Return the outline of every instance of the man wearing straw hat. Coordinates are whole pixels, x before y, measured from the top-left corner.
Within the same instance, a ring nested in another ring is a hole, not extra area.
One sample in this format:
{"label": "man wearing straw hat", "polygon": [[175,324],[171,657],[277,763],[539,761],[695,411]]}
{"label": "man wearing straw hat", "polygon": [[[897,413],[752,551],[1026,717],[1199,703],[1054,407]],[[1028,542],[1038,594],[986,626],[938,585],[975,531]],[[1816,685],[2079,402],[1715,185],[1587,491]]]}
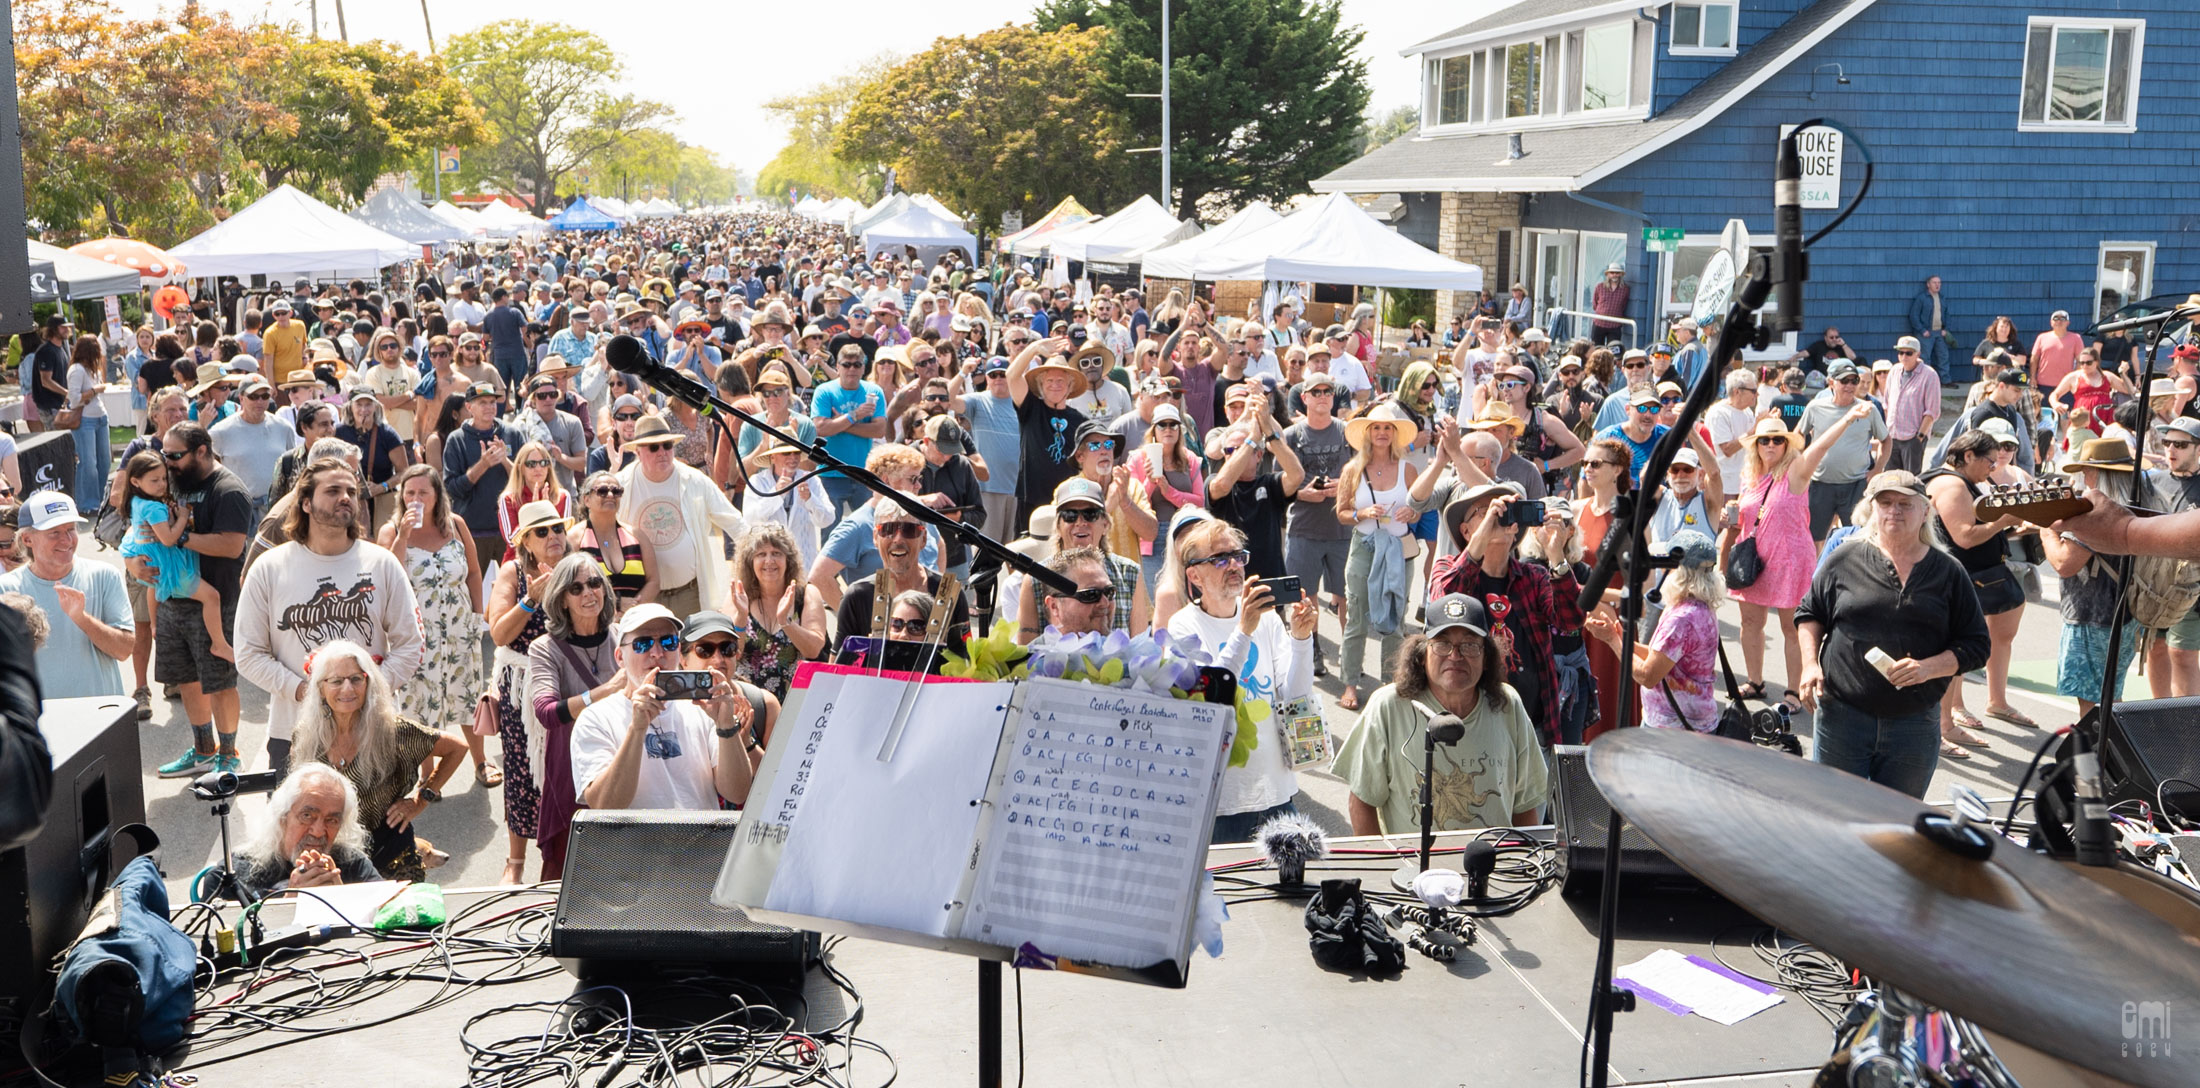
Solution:
{"label": "man wearing straw hat", "polygon": [[652,544],[657,561],[660,588],[657,599],[682,620],[705,608],[726,603],[731,588],[719,533],[728,538],[739,534],[744,520],[708,475],[675,459],[673,450],[682,437],[654,414],[641,419],[629,444],[637,450],[636,461],[618,472],[625,490],[619,516]]}
{"label": "man wearing straw hat", "polygon": [[1037,340],[1012,359],[1006,378],[1009,394],[1016,405],[1022,437],[1019,505],[1025,512],[1051,501],[1055,487],[1077,473],[1075,436],[1088,417],[1070,405],[1070,400],[1085,393],[1088,381],[1083,371],[1068,361],[1070,346],[1065,337]]}

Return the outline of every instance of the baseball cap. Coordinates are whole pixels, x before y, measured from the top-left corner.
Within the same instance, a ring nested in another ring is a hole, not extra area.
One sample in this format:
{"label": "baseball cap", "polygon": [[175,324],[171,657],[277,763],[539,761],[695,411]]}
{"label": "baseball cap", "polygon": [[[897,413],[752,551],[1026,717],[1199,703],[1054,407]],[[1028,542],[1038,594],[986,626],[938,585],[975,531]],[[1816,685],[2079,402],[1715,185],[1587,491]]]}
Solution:
{"label": "baseball cap", "polygon": [[1530,343],[1549,343],[1549,336],[1538,328],[1529,328],[1522,333],[1520,340],[1523,344]]}
{"label": "baseball cap", "polygon": [[2200,421],[2189,417],[2178,417],[2166,423],[2158,424],[2153,428],[2156,435],[2165,437],[2171,432],[2175,432],[2200,442]]}
{"label": "baseball cap", "polygon": [[1057,511],[1068,504],[1081,502],[1105,508],[1106,491],[1099,484],[1080,476],[1076,476],[1063,481],[1055,490],[1052,505]]}
{"label": "baseball cap", "polygon": [[738,630],[731,618],[721,612],[713,610],[703,610],[690,616],[680,633],[683,642],[693,642],[709,634],[739,634]]}
{"label": "baseball cap", "polygon": [[2022,369],[2010,365],[1996,374],[1996,381],[2002,384],[2018,386],[2025,386],[2029,384],[2029,378]]}
{"label": "baseball cap", "polygon": [[1630,392],[1627,403],[1631,405],[1658,404],[1662,401],[1657,390],[1647,385],[1634,387]]}
{"label": "baseball cap", "polygon": [[66,525],[89,526],[89,520],[81,516],[73,499],[64,492],[48,490],[36,493],[26,498],[17,514],[17,528],[45,531]]}
{"label": "baseball cap", "polygon": [[[1683,567],[1706,569],[1715,564],[1717,559],[1717,549],[1711,538],[1696,530],[1686,529],[1677,533],[1662,545],[1662,555],[1670,557],[1676,557]],[[1653,553],[1658,554],[1661,550],[1654,546]]]}
{"label": "baseball cap", "polygon": [[495,385],[485,382],[477,382],[470,386],[467,393],[467,401],[486,398],[493,399],[501,399],[501,394]]}
{"label": "baseball cap", "polygon": [[2200,360],[2200,343],[2188,342],[2179,346],[2173,354],[2174,358],[2192,360]]}
{"label": "baseball cap", "polygon": [[660,621],[670,622],[677,627],[681,626],[678,616],[662,604],[651,602],[631,606],[615,625],[617,639],[623,642],[634,632],[651,622]]}
{"label": "baseball cap", "polygon": [[1318,387],[1334,390],[1337,383],[1335,377],[1326,373],[1308,374],[1302,383],[1302,393],[1312,392]]}
{"label": "baseball cap", "polygon": [[1088,420],[1079,426],[1075,438],[1080,448],[1086,440],[1095,437],[1103,437],[1111,440],[1117,454],[1120,457],[1124,451],[1125,440],[1124,435],[1111,429],[1107,424],[1097,420]]}
{"label": "baseball cap", "polygon": [[1905,335],[1898,338],[1895,344],[1896,351],[1908,351],[1915,352],[1921,350],[1921,343],[1915,336]]}
{"label": "baseball cap", "polygon": [[1452,629],[1464,629],[1478,637],[1487,637],[1489,621],[1486,608],[1482,602],[1469,594],[1455,593],[1446,595],[1429,604],[1426,611],[1426,635],[1432,639]]}
{"label": "baseball cap", "polygon": [[1324,334],[1324,339],[1344,339],[1348,332],[1342,324],[1332,324],[1325,329]]}
{"label": "baseball cap", "polygon": [[967,454],[970,448],[967,434],[951,415],[943,414],[924,421],[925,436],[937,446],[942,453],[952,455]]}
{"label": "baseball cap", "polygon": [[1874,475],[1866,485],[1865,498],[1871,499],[1885,493],[1900,493],[1922,498],[1925,494],[1925,490],[1918,476],[1905,470],[1889,470]]}
{"label": "baseball cap", "polygon": [[1699,456],[1692,447],[1683,447],[1673,457],[1671,463],[1675,465],[1685,465],[1695,468],[1700,468],[1701,464]]}
{"label": "baseball cap", "polygon": [[2062,320],[2066,321],[2070,319],[2068,311],[2058,309],[2051,314],[2051,320]]}
{"label": "baseball cap", "polygon": [[1847,361],[1843,361],[1834,364],[1827,369],[1827,379],[1836,380],[1846,377],[1857,377],[1859,372],[1853,363]]}

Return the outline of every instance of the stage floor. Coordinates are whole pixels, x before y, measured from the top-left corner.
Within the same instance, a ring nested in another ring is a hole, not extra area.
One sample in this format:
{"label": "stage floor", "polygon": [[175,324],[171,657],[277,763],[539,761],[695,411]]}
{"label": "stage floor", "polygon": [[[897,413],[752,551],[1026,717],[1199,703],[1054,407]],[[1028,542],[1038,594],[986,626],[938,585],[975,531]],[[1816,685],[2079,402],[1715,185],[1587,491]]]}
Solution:
{"label": "stage floor", "polygon": [[[1217,1085],[1574,1086],[1595,950],[1595,902],[1564,899],[1553,889],[1512,917],[1484,921],[1478,942],[1447,966],[1410,952],[1402,976],[1381,981],[1325,970],[1309,955],[1301,901],[1262,901],[1234,906],[1219,960],[1196,951],[1188,988],[1177,991],[1044,971],[1022,971],[1023,1079],[1033,1085],[1213,1086]],[[832,960],[861,993],[865,1019],[856,1033],[885,1047],[900,1071],[897,1083],[926,1087],[972,1083],[976,1076],[976,963],[963,957],[851,938],[839,944]],[[1786,993],[1781,1004],[1730,1027],[1643,1004],[1615,1021],[1613,1084],[1683,1084],[1712,1080],[1754,1087],[1805,1088],[1827,1056],[1831,1029],[1801,998]],[[388,1084],[451,1085],[466,1080],[458,1027],[471,1015],[514,1002],[563,998],[578,987],[563,973],[531,982],[478,990],[431,1012],[230,1062],[180,1068],[236,1086],[356,1086],[363,1071]],[[1715,935],[1736,967],[1763,974],[1747,945],[1758,924],[1732,905],[1706,897],[1629,895],[1616,963],[1627,964],[1663,947],[1706,956]],[[813,973],[809,989],[814,1026],[839,1021],[846,1000]],[[1006,1078],[1018,1078],[1016,971],[1005,977]],[[850,1084],[876,1085],[887,1079],[886,1061],[859,1053]],[[1387,881],[1389,862],[1340,859],[1371,885]],[[1242,860],[1249,849],[1216,848],[1215,863]],[[353,1015],[363,1021],[378,1012],[370,1005]]]}

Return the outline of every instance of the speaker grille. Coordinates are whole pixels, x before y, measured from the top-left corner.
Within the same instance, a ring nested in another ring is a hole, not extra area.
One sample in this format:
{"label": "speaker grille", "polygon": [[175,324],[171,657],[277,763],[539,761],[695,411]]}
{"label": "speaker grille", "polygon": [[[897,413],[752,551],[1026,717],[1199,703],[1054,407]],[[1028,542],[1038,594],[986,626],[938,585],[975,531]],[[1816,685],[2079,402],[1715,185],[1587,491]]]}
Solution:
{"label": "speaker grille", "polygon": [[738,824],[738,813],[637,810],[578,813],[574,819],[552,937],[552,955],[601,967],[604,962],[705,962],[727,964],[800,964],[808,941],[800,931],[751,920],[741,909],[712,904],[711,893]]}
{"label": "speaker grille", "polygon": [[2118,703],[2115,708],[2115,728],[2108,731],[2103,744],[2106,791],[2111,802],[2138,799],[2153,807],[2158,803],[2157,794],[2174,811],[2187,817],[2200,817],[2200,735],[2191,728],[2200,718],[2200,697],[2186,697]]}

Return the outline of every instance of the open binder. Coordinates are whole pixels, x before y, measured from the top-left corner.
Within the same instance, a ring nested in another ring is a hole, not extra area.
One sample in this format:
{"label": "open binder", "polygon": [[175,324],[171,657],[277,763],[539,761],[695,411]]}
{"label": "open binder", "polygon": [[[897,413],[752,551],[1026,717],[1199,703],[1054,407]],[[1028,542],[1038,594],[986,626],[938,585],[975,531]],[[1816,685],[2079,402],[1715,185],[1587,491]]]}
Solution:
{"label": "open binder", "polygon": [[1226,671],[1207,670],[1207,703],[1066,681],[966,682],[812,663],[797,674],[713,897],[773,923],[935,948],[1032,967],[1087,972],[1166,986],[1184,986],[1216,792],[1235,728],[1234,683]]}

